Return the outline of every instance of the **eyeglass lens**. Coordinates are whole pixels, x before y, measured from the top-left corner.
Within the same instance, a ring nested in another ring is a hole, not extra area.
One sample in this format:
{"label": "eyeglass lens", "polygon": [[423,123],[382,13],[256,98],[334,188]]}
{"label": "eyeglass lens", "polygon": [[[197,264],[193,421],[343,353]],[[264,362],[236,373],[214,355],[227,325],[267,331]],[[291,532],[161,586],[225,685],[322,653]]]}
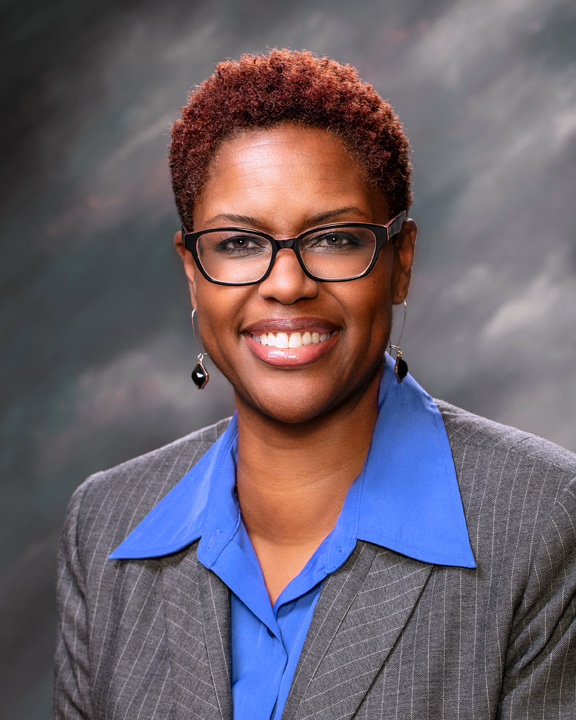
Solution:
{"label": "eyeglass lens", "polygon": [[[300,238],[299,247],[300,255],[307,270],[318,279],[333,280],[354,278],[366,272],[372,261],[377,244],[376,237],[371,229],[363,227],[340,227],[309,232]],[[233,283],[257,282],[266,274],[270,266],[273,250],[271,242],[266,238],[248,231],[228,230],[219,230],[199,235],[197,243],[198,257],[206,273],[213,279],[220,282]]]}

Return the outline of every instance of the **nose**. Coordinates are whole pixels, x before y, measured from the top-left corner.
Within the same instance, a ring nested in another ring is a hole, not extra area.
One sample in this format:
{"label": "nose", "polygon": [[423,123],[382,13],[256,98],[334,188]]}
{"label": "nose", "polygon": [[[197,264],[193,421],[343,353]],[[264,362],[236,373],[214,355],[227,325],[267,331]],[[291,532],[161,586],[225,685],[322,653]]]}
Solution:
{"label": "nose", "polygon": [[303,270],[294,251],[288,248],[278,250],[274,264],[267,278],[259,284],[259,293],[263,298],[276,300],[283,304],[290,305],[301,299],[315,297],[318,292],[318,282],[307,276]]}

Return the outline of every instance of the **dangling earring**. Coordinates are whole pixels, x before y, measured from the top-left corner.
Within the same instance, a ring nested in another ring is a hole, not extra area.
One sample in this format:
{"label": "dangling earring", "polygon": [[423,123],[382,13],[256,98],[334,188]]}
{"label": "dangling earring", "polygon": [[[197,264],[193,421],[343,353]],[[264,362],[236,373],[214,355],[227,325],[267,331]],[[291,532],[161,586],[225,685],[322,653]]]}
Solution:
{"label": "dangling earring", "polygon": [[191,313],[192,327],[195,340],[199,353],[197,357],[197,363],[191,374],[191,378],[198,389],[203,389],[207,384],[209,380],[209,374],[203,362],[204,356],[208,354],[203,351],[196,332],[195,323],[195,318],[196,308],[194,308]]}
{"label": "dangling earring", "polygon": [[390,351],[394,350],[396,354],[396,360],[394,370],[397,381],[401,383],[408,373],[408,367],[406,362],[402,356],[402,351],[400,345],[402,338],[406,321],[407,311],[407,304],[405,298],[401,297],[402,302],[404,306],[404,315],[400,335],[397,344],[390,343]]}

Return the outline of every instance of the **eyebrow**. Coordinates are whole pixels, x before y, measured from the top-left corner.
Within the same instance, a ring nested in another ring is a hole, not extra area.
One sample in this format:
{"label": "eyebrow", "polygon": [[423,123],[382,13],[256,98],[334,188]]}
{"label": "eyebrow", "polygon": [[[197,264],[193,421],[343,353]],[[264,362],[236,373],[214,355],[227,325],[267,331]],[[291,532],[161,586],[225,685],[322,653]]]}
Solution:
{"label": "eyebrow", "polygon": [[[352,211],[360,215],[369,219],[367,214],[355,206],[348,206],[331,210],[313,216],[308,219],[309,225],[314,225],[329,220],[334,219],[341,215]],[[260,226],[258,219],[252,216],[237,214],[222,213],[218,214],[206,221],[206,224],[210,224],[218,220],[224,220],[239,225],[246,225],[256,227]]]}

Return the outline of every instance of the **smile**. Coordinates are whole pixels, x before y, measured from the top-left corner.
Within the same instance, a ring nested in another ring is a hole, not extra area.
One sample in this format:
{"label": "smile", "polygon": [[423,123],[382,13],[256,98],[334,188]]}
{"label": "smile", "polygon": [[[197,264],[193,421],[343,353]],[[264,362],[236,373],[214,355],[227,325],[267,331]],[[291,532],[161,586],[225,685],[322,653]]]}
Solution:
{"label": "smile", "polygon": [[287,349],[288,348],[295,349],[303,346],[322,343],[329,339],[333,334],[333,332],[323,333],[306,331],[304,332],[293,332],[289,333],[281,332],[274,333],[274,332],[263,333],[260,335],[252,335],[252,338],[257,342],[265,346]]}
{"label": "smile", "polygon": [[331,352],[339,340],[340,334],[339,328],[331,330],[327,327],[321,327],[306,329],[301,326],[299,330],[294,327],[270,331],[270,324],[259,323],[260,327],[254,327],[242,333],[245,343],[252,354],[266,365],[284,368],[291,368],[302,367],[316,362]]}

